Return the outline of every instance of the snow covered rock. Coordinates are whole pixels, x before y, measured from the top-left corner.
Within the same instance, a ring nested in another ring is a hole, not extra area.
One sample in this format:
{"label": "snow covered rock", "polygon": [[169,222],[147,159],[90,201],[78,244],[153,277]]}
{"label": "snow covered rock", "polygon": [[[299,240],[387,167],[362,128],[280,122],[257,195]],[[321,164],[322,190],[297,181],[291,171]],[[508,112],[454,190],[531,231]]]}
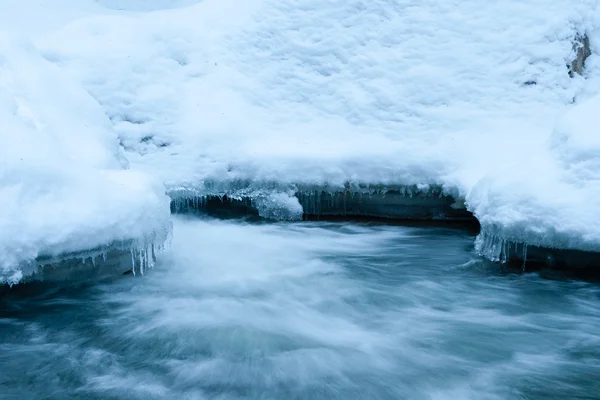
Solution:
{"label": "snow covered rock", "polygon": [[162,245],[170,229],[168,201],[161,183],[140,172],[122,169],[128,165],[110,123],[100,106],[85,90],[65,76],[59,68],[42,58],[26,38],[4,32],[0,36],[0,204],[0,283],[14,284],[38,270],[36,259],[43,257],[56,257],[73,252],[108,249],[113,247],[142,248],[152,244]]}

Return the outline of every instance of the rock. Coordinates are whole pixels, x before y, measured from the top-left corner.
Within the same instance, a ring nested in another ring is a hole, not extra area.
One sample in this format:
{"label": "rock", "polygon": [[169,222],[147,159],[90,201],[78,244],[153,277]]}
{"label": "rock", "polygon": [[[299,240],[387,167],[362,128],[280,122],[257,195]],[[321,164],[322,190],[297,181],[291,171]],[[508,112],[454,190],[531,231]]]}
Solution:
{"label": "rock", "polygon": [[590,43],[589,38],[586,33],[583,35],[577,35],[573,44],[573,52],[575,57],[568,66],[569,72],[569,77],[574,77],[575,72],[580,75],[582,74],[586,59],[591,55]]}

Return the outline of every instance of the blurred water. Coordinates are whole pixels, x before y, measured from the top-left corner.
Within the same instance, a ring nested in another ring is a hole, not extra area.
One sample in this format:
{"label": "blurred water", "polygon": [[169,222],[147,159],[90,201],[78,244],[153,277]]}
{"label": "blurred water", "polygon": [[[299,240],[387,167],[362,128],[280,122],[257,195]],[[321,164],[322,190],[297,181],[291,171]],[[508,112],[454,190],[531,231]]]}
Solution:
{"label": "blurred water", "polygon": [[179,219],[175,220],[175,236],[170,250],[147,276],[128,277],[84,288],[25,294],[18,292],[0,299],[0,399],[478,399],[600,399],[600,285],[578,281],[542,279],[538,274],[512,274],[473,255],[473,236],[458,230],[335,223],[249,224],[237,221]]}

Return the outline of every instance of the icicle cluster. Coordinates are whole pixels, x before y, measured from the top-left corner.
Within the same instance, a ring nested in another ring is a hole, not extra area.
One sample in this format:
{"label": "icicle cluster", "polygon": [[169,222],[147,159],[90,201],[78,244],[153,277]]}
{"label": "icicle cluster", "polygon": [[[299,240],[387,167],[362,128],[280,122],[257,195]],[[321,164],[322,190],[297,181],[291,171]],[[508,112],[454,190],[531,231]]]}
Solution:
{"label": "icicle cluster", "polygon": [[356,202],[362,202],[363,195],[371,197],[370,193],[353,192],[349,191],[341,192],[336,192],[317,190],[313,190],[311,191],[303,191],[296,194],[303,209],[305,215],[313,215],[320,216],[324,211],[331,210],[340,210],[343,214],[347,214],[349,204]]}
{"label": "icicle cluster", "polygon": [[157,252],[154,244],[150,244],[143,248],[133,249],[130,250],[131,254],[132,270],[134,277],[136,274],[136,264],[137,266],[137,271],[144,276],[144,272],[149,269],[154,267],[156,262],[156,254]]}
{"label": "icicle cluster", "polygon": [[482,228],[481,232],[477,237],[475,243],[475,247],[478,254],[494,262],[508,263],[513,260],[522,260],[522,268],[525,269],[527,258],[527,243],[521,242],[516,242],[508,240],[496,233],[492,233],[489,229]]}
{"label": "icicle cluster", "polygon": [[[440,186],[422,185],[395,185],[389,188],[378,186],[366,186],[345,184],[345,187],[331,188],[326,186],[320,187],[298,187],[284,188],[271,185],[259,186],[243,185],[237,188],[230,188],[224,191],[222,187],[207,188],[205,184],[198,189],[190,188],[178,188],[170,191],[172,212],[177,213],[209,208],[219,201],[226,207],[233,206],[237,207],[242,206],[255,211],[263,217],[273,219],[297,219],[303,215],[310,215],[317,216],[327,214],[345,215],[350,214],[361,215],[361,205],[374,199],[383,200],[389,193],[398,198],[413,198],[417,197],[441,199],[449,196]],[[451,212],[455,209],[448,203]]]}
{"label": "icicle cluster", "polygon": [[[177,213],[185,212],[190,210],[199,209],[205,208],[207,203],[208,196],[196,195],[192,195],[187,197],[179,196],[172,198],[171,205],[171,211]],[[222,199],[222,196],[219,197]]]}

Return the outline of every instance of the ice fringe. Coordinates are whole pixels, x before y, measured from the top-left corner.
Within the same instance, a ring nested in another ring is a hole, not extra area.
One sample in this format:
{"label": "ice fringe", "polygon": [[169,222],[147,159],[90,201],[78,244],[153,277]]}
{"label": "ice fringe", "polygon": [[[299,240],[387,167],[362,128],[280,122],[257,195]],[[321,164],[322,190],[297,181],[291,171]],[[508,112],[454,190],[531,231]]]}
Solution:
{"label": "ice fringe", "polygon": [[147,270],[154,267],[159,254],[167,248],[172,233],[168,233],[167,239],[161,237],[150,240],[130,241],[111,244],[87,251],[68,253],[51,256],[41,256],[33,260],[22,263],[9,271],[5,271],[0,277],[0,286],[4,284],[11,287],[15,285],[35,281],[56,281],[71,280],[78,281],[78,277],[101,275],[107,277],[130,271],[134,274],[139,273],[143,275]]}
{"label": "ice fringe", "polygon": [[137,259],[138,270],[143,276],[145,271],[154,267],[156,262],[157,252],[163,250],[162,246],[156,247],[153,243],[142,248],[132,249],[130,250],[131,254],[131,270],[134,276],[136,275],[136,261]]}
{"label": "ice fringe", "polygon": [[444,188],[440,185],[427,184],[411,185],[373,185],[347,184],[342,186],[314,185],[281,185],[265,183],[234,182],[229,186],[222,184],[215,187],[213,184],[172,188],[168,192],[172,200],[171,205],[172,212],[177,213],[200,209],[221,208],[230,208],[249,214],[256,214],[264,218],[278,220],[298,220],[308,216],[316,217],[323,216],[349,216],[387,218],[397,219],[474,221],[472,214],[466,210],[464,203],[456,191]]}
{"label": "ice fringe", "polygon": [[287,190],[287,191],[275,189],[247,189],[249,188],[218,192],[209,192],[191,188],[178,188],[169,193],[172,199],[171,204],[171,211],[177,213],[207,208],[216,201],[234,208],[245,209],[246,213],[251,213],[253,211],[262,217],[267,219],[288,221],[301,220],[303,213],[303,209],[294,195],[293,191]]}
{"label": "ice fringe", "polygon": [[498,262],[504,264],[508,263],[514,260],[522,260],[522,269],[525,270],[527,258],[527,252],[528,244],[525,242],[517,242],[506,239],[497,233],[493,232],[483,226],[480,233],[475,240],[475,249],[478,254],[494,262]]}

